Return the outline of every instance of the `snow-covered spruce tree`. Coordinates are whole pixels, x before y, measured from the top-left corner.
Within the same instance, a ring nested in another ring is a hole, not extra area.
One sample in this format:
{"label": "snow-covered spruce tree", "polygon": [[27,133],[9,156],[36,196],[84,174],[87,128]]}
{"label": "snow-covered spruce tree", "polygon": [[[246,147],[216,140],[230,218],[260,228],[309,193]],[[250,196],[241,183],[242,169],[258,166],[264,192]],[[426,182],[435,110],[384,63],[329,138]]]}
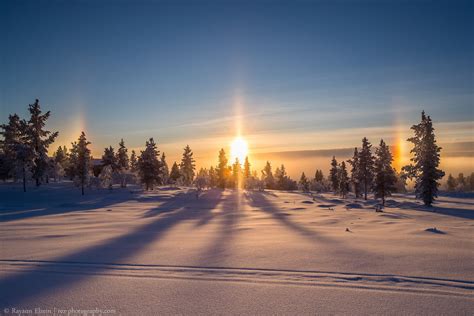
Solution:
{"label": "snow-covered spruce tree", "polygon": [[228,180],[229,176],[229,170],[227,164],[228,164],[228,160],[225,152],[222,148],[219,152],[218,161],[218,165],[216,169],[218,181],[218,187],[224,189],[226,188],[226,184]]}
{"label": "snow-covered spruce tree", "polygon": [[310,188],[310,184],[307,177],[306,176],[304,172],[303,172],[301,176],[299,181],[299,185],[300,189],[304,192],[309,192]]}
{"label": "snow-covered spruce tree", "polygon": [[38,187],[41,183],[44,175],[48,167],[48,148],[55,140],[59,133],[57,132],[51,132],[44,129],[47,120],[50,116],[50,110],[43,114],[42,113],[38,99],[36,99],[35,103],[29,105],[30,118],[28,122],[28,127],[27,132],[29,143],[32,147],[32,150],[34,154],[34,163],[32,167],[32,176],[35,180]]}
{"label": "snow-covered spruce tree", "polygon": [[356,198],[362,197],[361,196],[362,189],[361,187],[361,183],[359,182],[359,178],[358,176],[360,172],[359,167],[360,169],[359,162],[359,153],[357,147],[354,148],[354,153],[352,158],[348,160],[348,162],[351,166],[351,171],[350,182],[353,188]]}
{"label": "snow-covered spruce tree", "polygon": [[459,173],[457,179],[456,178],[457,186],[457,190],[461,192],[463,192],[467,190],[467,180],[463,173]]}
{"label": "snow-covered spruce tree", "polygon": [[260,172],[262,173],[261,180],[263,181],[265,189],[274,189],[275,183],[274,177],[272,171],[271,163],[268,160],[263,170]]}
{"label": "snow-covered spruce tree", "polygon": [[453,174],[449,174],[447,181],[447,189],[449,192],[453,192],[455,191],[457,186],[457,182],[455,178],[451,175]]}
{"label": "snow-covered spruce tree", "polygon": [[26,192],[26,184],[27,176],[29,171],[35,163],[34,159],[35,155],[29,136],[28,131],[29,127],[27,122],[24,120],[20,120],[18,115],[14,114],[9,116],[9,123],[1,125],[2,132],[0,134],[4,137],[1,144],[7,166],[4,168],[7,170],[8,174],[13,176],[15,180],[21,177],[23,182],[23,191]]}
{"label": "snow-covered spruce tree", "polygon": [[161,156],[161,167],[162,183],[164,184],[169,184],[170,174],[168,165],[166,161],[166,156],[164,152],[163,152]]}
{"label": "snow-covered spruce tree", "polygon": [[241,185],[242,174],[242,170],[240,162],[238,158],[236,158],[234,163],[232,166],[232,186],[239,189]]}
{"label": "snow-covered spruce tree", "polygon": [[367,200],[367,194],[371,191],[373,184],[374,170],[373,172],[374,166],[374,158],[371,152],[371,148],[372,146],[365,136],[362,140],[362,145],[361,149],[359,153],[359,166],[358,181],[362,188],[364,195],[364,199]]}
{"label": "snow-covered spruce tree", "polygon": [[73,146],[75,153],[73,154],[78,155],[74,159],[75,166],[74,171],[75,169],[75,178],[77,182],[81,187],[82,196],[84,193],[84,186],[88,183],[90,174],[90,165],[91,161],[90,150],[87,146],[91,143],[87,140],[84,132],[82,132],[75,147]]}
{"label": "snow-covered spruce tree", "polygon": [[212,188],[217,187],[218,183],[218,176],[216,170],[212,165],[209,170],[209,182],[210,180],[209,186]]}
{"label": "snow-covered spruce tree", "polygon": [[310,185],[310,189],[316,191],[320,193],[321,192],[326,190],[327,188],[322,170],[317,169],[315,173],[315,177],[314,178],[311,182]]}
{"label": "snow-covered spruce tree", "polygon": [[74,179],[76,175],[77,157],[77,142],[72,142],[71,145],[71,149],[68,154],[67,152],[68,159],[68,163],[66,168],[65,171],[66,176],[71,180],[75,180]]}
{"label": "snow-covered spruce tree", "polygon": [[131,152],[130,161],[130,169],[132,173],[136,173],[138,170],[138,162],[136,153],[133,149]]}
{"label": "snow-covered spruce tree", "polygon": [[69,163],[67,150],[66,146],[61,147],[60,145],[53,156],[55,164],[55,175],[59,178],[56,180],[61,180],[61,179],[66,173],[67,168]]}
{"label": "snow-covered spruce tree", "polygon": [[116,160],[117,167],[117,171],[120,175],[121,187],[125,188],[127,184],[127,173],[129,169],[129,163],[128,150],[125,145],[123,139],[121,139],[117,153]]}
{"label": "snow-covered spruce tree", "polygon": [[161,184],[161,163],[159,159],[159,152],[157,148],[153,138],[150,138],[149,141],[146,141],[146,146],[144,151],[141,151],[141,154],[138,160],[138,167],[139,175],[141,183],[145,185],[145,189],[148,190],[150,189],[153,190],[154,186]]}
{"label": "snow-covered spruce tree", "polygon": [[246,156],[244,164],[243,175],[246,179],[250,177],[251,177],[251,168],[250,170],[251,164],[249,162],[248,156]]}
{"label": "snow-covered spruce tree", "polygon": [[19,116],[16,114],[12,114],[14,115],[9,115],[9,119],[7,124],[2,124],[0,127],[1,128],[0,135],[4,138],[0,140],[0,145],[3,156],[3,161],[4,165],[2,167],[6,169],[7,177],[14,176],[16,156],[17,144],[25,142],[25,136],[22,130],[22,126],[26,126],[26,123],[22,123]]}
{"label": "snow-covered spruce tree", "polygon": [[194,181],[194,184],[199,191],[200,191],[208,187],[209,187],[210,182],[209,173],[207,169],[205,169],[201,168],[197,174]]}
{"label": "snow-covered spruce tree", "polygon": [[339,175],[338,164],[336,159],[334,155],[331,161],[331,168],[329,174],[329,179],[331,183],[332,190],[336,193],[339,191]]}
{"label": "snow-covered spruce tree", "polygon": [[318,168],[315,173],[314,181],[317,182],[323,182],[324,178],[324,176],[322,170],[318,170]]}
{"label": "snow-covered spruce tree", "polygon": [[171,169],[169,177],[169,182],[173,184],[177,184],[180,182],[181,176],[180,170],[178,164],[175,162],[174,162]]}
{"label": "snow-covered spruce tree", "polygon": [[345,163],[346,162],[342,161],[339,168],[338,169],[338,179],[339,189],[338,191],[342,198],[346,198],[347,195],[349,191],[350,179],[349,179]]}
{"label": "snow-covered spruce tree", "polygon": [[195,161],[193,157],[193,153],[188,144],[187,146],[185,147],[180,165],[180,169],[182,177],[183,183],[184,185],[189,186],[192,184],[195,174]]}
{"label": "snow-covered spruce tree", "polygon": [[382,205],[385,205],[385,198],[395,191],[397,179],[395,171],[392,166],[393,157],[390,152],[389,148],[382,139],[378,148],[376,148],[375,155],[376,156],[374,166],[374,170],[375,176],[373,189],[375,198],[382,198]]}
{"label": "snow-covered spruce tree", "polygon": [[403,168],[409,178],[415,179],[415,191],[417,198],[421,198],[426,206],[430,206],[437,196],[439,184],[439,180],[446,174],[438,168],[440,161],[440,154],[441,148],[436,143],[433,125],[430,116],[425,115],[424,110],[421,115],[421,122],[411,127],[415,135],[407,140],[415,145],[411,151],[413,157],[411,158],[412,164]]}
{"label": "snow-covered spruce tree", "polygon": [[290,179],[287,174],[285,166],[282,164],[280,167],[275,170],[275,174],[276,188],[280,190],[289,190],[294,189],[293,180]]}
{"label": "snow-covered spruce tree", "polygon": [[101,187],[110,189],[111,190],[113,186],[113,169],[111,165],[109,164],[104,166],[103,166],[99,175],[99,178]]}
{"label": "snow-covered spruce tree", "polygon": [[113,171],[115,172],[116,171],[118,167],[117,164],[117,160],[114,149],[112,146],[108,146],[110,147],[104,149],[104,154],[103,154],[101,163],[103,167],[109,165],[111,166]]}

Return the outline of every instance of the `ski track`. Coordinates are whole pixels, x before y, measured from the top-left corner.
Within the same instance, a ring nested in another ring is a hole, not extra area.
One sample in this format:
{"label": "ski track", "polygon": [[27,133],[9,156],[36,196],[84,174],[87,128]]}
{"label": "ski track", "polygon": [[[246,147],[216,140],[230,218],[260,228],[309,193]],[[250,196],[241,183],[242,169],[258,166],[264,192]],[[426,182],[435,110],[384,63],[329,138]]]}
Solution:
{"label": "ski track", "polygon": [[193,280],[229,282],[259,283],[264,284],[332,287],[402,292],[407,293],[465,297],[473,299],[474,281],[388,274],[375,274],[325,271],[308,271],[252,268],[214,267],[133,264],[53,261],[0,259],[1,271],[15,273],[33,272],[38,273],[73,274],[118,277]]}

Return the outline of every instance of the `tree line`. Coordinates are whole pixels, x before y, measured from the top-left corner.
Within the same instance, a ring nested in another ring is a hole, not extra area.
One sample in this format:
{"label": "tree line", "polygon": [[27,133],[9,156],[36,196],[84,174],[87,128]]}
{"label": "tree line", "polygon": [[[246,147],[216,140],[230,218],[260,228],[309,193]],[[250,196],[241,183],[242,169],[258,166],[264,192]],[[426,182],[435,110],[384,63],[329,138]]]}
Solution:
{"label": "tree line", "polygon": [[[196,170],[193,152],[188,144],[184,148],[181,161],[173,163],[171,170],[168,166],[165,153],[160,153],[153,138],[145,141],[145,148],[137,154],[133,149],[129,155],[123,139],[119,142],[116,152],[113,146],[105,147],[100,164],[94,166],[89,147],[90,143],[83,132],[68,150],[65,145],[59,147],[51,158],[47,156],[48,148],[58,136],[58,132],[52,132],[45,129],[46,122],[50,115],[50,111],[43,113],[37,99],[29,108],[30,117],[27,121],[16,114],[9,115],[8,123],[1,125],[0,135],[4,138],[0,142],[0,177],[4,180],[11,178],[22,181],[25,192],[27,179],[33,179],[38,186],[52,179],[57,181],[66,178],[71,180],[84,191],[84,187],[93,185],[112,189],[114,183],[118,183],[122,187],[126,187],[128,183],[141,183],[145,190],[152,190],[156,186],[169,184],[186,186],[195,185],[198,189],[211,188],[229,188],[291,190],[313,191],[322,192],[331,190],[345,198],[351,191],[358,198],[368,199],[368,193],[373,193],[375,198],[380,198],[383,205],[387,196],[394,192],[404,192],[405,182],[409,178],[415,181],[415,194],[429,206],[438,194],[439,180],[444,176],[444,172],[438,168],[440,160],[440,148],[436,143],[431,117],[422,112],[420,123],[412,126],[414,136],[407,140],[413,144],[411,164],[402,168],[398,174],[392,166],[393,158],[388,145],[382,139],[373,154],[371,142],[364,136],[360,148],[355,148],[351,159],[338,163],[336,156],[332,158],[329,174],[326,179],[321,170],[316,170],[314,178],[310,180],[303,172],[298,182],[289,177],[283,164],[279,166],[273,171],[271,163],[267,161],[259,176],[256,170],[252,170],[247,156],[243,164],[237,159],[230,165],[224,149],[219,150],[217,166]],[[472,189],[473,176],[455,179],[450,175],[447,183],[448,189],[453,190],[460,187]]]}

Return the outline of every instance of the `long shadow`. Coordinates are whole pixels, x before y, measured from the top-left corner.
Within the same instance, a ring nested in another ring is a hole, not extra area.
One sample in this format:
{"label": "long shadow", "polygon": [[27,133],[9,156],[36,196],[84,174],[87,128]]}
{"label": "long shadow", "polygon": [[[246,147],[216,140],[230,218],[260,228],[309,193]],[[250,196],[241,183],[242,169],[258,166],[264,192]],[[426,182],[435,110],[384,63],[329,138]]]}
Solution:
{"label": "long shadow", "polygon": [[117,188],[113,190],[99,189],[89,192],[85,196],[81,196],[76,192],[78,188],[66,187],[47,187],[37,191],[24,193],[15,191],[11,192],[0,192],[0,201],[7,201],[0,204],[0,222],[7,222],[24,219],[52,215],[64,214],[83,211],[93,211],[100,208],[105,208],[115,204],[133,200],[140,202],[152,203],[174,198],[171,196],[156,195],[152,190],[152,195],[144,194],[136,194],[142,192],[129,188]]}
{"label": "long shadow", "polygon": [[[88,277],[85,275],[76,275],[72,278],[60,277],[50,277],[41,272],[51,272],[57,263],[122,263],[142,251],[151,243],[161,238],[166,231],[182,221],[198,217],[202,212],[194,212],[184,206],[199,206],[201,201],[205,201],[207,207],[213,209],[219,200],[213,192],[204,193],[198,201],[193,193],[185,194],[165,202],[154,213],[156,220],[141,226],[126,234],[107,240],[102,243],[65,256],[51,259],[50,263],[30,271],[15,273],[0,280],[0,303],[1,307],[16,306],[39,294],[56,291],[81,281]],[[105,268],[100,266],[91,266],[89,272],[94,273],[99,273]]]}
{"label": "long shadow", "polygon": [[233,190],[230,194],[226,195],[223,200],[221,208],[223,212],[213,218],[219,220],[220,224],[218,231],[213,242],[203,254],[198,263],[199,266],[214,264],[220,259],[225,258],[230,246],[231,241],[235,236],[235,228],[238,222],[239,218],[243,216],[241,207],[239,203],[243,202],[241,198],[242,196],[238,190]]}
{"label": "long shadow", "polygon": [[300,235],[304,238],[311,242],[318,243],[324,247],[324,251],[330,252],[336,258],[343,254],[348,255],[353,258],[351,261],[357,261],[359,256],[373,256],[374,254],[359,248],[349,248],[346,243],[317,233],[289,219],[285,213],[281,213],[279,208],[272,203],[267,197],[257,192],[249,192],[245,195],[253,207],[257,208],[270,215],[278,222],[284,226]]}
{"label": "long shadow", "polygon": [[457,217],[465,219],[474,219],[474,210],[470,209],[464,209],[460,208],[452,207],[451,208],[438,206],[436,200],[432,207],[425,206],[419,202],[414,202],[408,201],[398,202],[394,200],[388,200],[387,203],[389,207],[395,207],[406,210],[411,210],[417,212],[421,211],[422,212],[427,212],[435,214],[439,214],[449,216]]}
{"label": "long shadow", "polygon": [[249,200],[251,205],[257,208],[270,215],[281,224],[306,238],[308,238],[313,241],[317,239],[332,242],[334,242],[334,240],[322,236],[313,231],[302,226],[294,222],[288,218],[287,214],[280,212],[280,209],[271,202],[265,195],[258,192],[251,192],[246,192],[245,197]]}
{"label": "long shadow", "polygon": [[432,208],[426,207],[425,207],[418,209],[419,211],[432,212],[439,214],[467,219],[474,219],[474,210],[472,209],[450,208],[442,207],[434,205]]}

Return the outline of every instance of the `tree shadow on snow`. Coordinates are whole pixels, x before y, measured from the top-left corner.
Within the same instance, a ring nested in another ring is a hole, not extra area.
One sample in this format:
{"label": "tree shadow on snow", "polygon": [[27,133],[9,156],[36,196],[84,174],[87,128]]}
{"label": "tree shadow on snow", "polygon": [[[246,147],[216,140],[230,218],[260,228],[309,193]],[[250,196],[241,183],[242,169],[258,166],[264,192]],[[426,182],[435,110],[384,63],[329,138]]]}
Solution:
{"label": "tree shadow on snow", "polygon": [[243,216],[243,212],[240,206],[243,202],[243,195],[237,190],[232,190],[229,194],[225,195],[221,207],[222,211],[214,216],[214,219],[219,220],[219,228],[214,238],[213,243],[203,253],[198,263],[199,266],[203,266],[211,264],[215,265],[218,260],[225,258],[228,251],[229,251],[231,242],[235,235],[237,226],[239,219]]}
{"label": "tree shadow on snow", "polygon": [[[199,218],[203,210],[193,212],[191,208],[200,207],[202,201],[211,211],[219,201],[220,194],[212,190],[205,193],[197,200],[193,191],[165,202],[156,209],[170,211],[160,214],[156,211],[157,219],[138,227],[126,234],[106,240],[99,244],[62,257],[55,258],[32,270],[15,273],[0,279],[0,307],[15,306],[19,307],[21,303],[25,304],[31,298],[44,293],[58,291],[89,277],[88,275],[75,275],[67,277],[51,277],[46,273],[54,270],[55,265],[62,263],[100,263],[104,264],[123,263],[130,263],[131,259],[142,251],[153,242],[159,240],[165,232],[182,221]],[[106,268],[99,265],[91,265],[88,271],[91,274],[98,274]]]}

